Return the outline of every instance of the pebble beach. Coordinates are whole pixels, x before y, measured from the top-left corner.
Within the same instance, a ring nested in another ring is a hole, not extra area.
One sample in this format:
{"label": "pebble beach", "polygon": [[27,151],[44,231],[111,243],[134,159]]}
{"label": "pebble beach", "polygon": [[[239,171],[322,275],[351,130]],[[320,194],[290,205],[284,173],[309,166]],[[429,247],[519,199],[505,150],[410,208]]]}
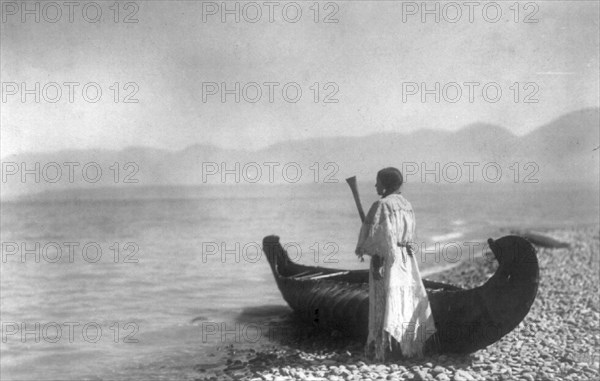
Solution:
{"label": "pebble beach", "polygon": [[[286,333],[275,342],[264,343],[252,348],[230,344],[215,348],[215,356],[223,359],[226,365],[210,368],[199,365],[194,369],[197,374],[196,380],[264,380],[273,381],[296,380],[427,380],[450,381],[495,380],[594,380],[599,378],[600,345],[599,264],[600,228],[595,226],[547,231],[544,233],[558,240],[569,243],[571,247],[558,249],[537,247],[540,272],[540,283],[537,297],[529,313],[517,328],[497,342],[483,350],[468,355],[436,354],[417,359],[406,359],[383,363],[371,362],[364,358],[362,344],[333,333],[315,332],[309,327],[296,322],[285,328]],[[488,261],[468,261],[446,271],[431,275],[427,279],[454,284],[466,288],[477,287],[486,281],[495,271],[497,263]]]}

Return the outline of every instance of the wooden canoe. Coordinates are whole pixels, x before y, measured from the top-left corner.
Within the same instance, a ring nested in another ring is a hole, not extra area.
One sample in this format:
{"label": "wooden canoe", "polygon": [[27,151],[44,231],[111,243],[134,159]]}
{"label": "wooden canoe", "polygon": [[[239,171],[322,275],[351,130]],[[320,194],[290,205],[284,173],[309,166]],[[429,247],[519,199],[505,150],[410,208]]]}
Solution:
{"label": "wooden canoe", "polygon": [[[487,240],[499,265],[495,274],[482,286],[471,289],[465,289],[451,285],[423,279],[428,294],[437,331],[426,343],[427,351],[442,353],[470,353],[496,342],[516,327],[526,316],[537,294],[539,271],[535,248],[526,240],[518,236],[506,236],[496,240]],[[289,306],[306,322],[322,329],[333,330],[365,340],[367,335],[369,302],[368,289],[368,270],[346,270],[307,266],[292,262],[280,242],[279,237],[274,235],[263,238],[263,250],[267,257],[279,289]]]}

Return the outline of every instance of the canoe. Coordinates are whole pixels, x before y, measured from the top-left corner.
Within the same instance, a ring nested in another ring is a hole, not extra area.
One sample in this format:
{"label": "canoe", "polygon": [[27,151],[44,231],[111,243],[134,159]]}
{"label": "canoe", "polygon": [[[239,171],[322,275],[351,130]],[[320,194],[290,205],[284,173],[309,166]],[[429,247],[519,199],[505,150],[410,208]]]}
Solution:
{"label": "canoe", "polygon": [[[524,319],[536,297],[539,279],[539,269],[535,248],[526,240],[518,236],[506,236],[496,240],[489,239],[488,243],[499,265],[495,274],[482,285],[472,289],[464,289],[453,285],[422,279],[428,293],[437,332],[424,344],[429,353],[470,353],[483,348],[499,340],[516,327]],[[319,329],[334,330],[346,335],[366,340],[368,331],[368,312],[369,308],[368,283],[368,270],[348,270],[300,265],[292,261],[282,246],[278,236],[271,235],[263,238],[263,248],[282,296],[289,305],[303,320]]]}

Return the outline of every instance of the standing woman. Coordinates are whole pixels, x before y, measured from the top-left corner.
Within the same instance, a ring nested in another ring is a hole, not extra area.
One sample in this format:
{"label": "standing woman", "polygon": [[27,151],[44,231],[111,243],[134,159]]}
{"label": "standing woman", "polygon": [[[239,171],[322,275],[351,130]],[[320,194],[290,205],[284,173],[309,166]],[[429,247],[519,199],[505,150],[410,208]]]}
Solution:
{"label": "standing woman", "polygon": [[378,172],[376,183],[377,194],[383,197],[372,205],[362,225],[356,250],[356,254],[362,259],[363,255],[371,256],[369,283],[369,331],[365,352],[368,357],[381,361],[387,360],[393,348],[399,348],[404,357],[422,356],[424,344],[428,337],[436,332],[430,306],[425,288],[422,282],[416,257],[412,253],[409,243],[413,241],[415,228],[415,217],[411,204],[401,195],[400,190],[403,180],[401,172],[397,168],[387,167]]}

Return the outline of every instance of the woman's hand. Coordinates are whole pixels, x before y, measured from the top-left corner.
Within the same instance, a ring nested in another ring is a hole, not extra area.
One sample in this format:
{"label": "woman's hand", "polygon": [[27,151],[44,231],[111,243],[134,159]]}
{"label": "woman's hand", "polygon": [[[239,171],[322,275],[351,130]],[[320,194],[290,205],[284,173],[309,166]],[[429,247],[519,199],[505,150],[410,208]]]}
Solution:
{"label": "woman's hand", "polygon": [[355,251],[355,255],[359,258],[361,262],[364,262],[365,259],[364,258],[365,255],[370,256],[370,254],[361,249],[358,249],[358,247]]}

